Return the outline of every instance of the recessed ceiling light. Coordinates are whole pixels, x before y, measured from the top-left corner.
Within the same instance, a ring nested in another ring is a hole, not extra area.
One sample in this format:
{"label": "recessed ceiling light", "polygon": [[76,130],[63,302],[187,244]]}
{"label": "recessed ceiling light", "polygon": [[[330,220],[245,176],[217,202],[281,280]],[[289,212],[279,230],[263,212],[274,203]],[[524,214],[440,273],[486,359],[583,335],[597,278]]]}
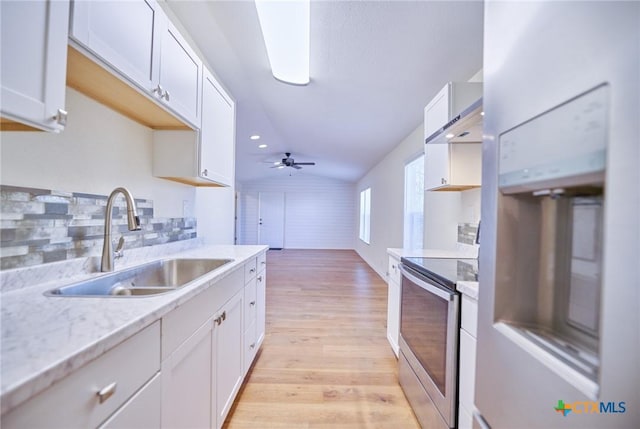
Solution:
{"label": "recessed ceiling light", "polygon": [[260,144],[258,147],[258,148],[263,149],[268,147],[268,145],[266,144]]}
{"label": "recessed ceiling light", "polygon": [[450,139],[454,137],[454,134],[449,133],[448,135],[447,133],[445,137],[448,139]]}
{"label": "recessed ceiling light", "polygon": [[251,135],[250,138],[252,140],[258,140],[260,139],[260,135]]}
{"label": "recessed ceiling light", "polygon": [[309,84],[310,30],[310,0],[284,1],[255,0],[257,12],[273,76],[282,82],[298,85],[305,85]]}

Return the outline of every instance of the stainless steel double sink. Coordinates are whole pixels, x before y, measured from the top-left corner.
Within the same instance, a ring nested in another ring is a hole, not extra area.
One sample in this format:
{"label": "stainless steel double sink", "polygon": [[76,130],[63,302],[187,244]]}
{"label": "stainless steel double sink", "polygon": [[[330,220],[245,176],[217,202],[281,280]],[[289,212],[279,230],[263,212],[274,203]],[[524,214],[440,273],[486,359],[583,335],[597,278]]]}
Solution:
{"label": "stainless steel double sink", "polygon": [[187,259],[175,258],[156,261],[99,276],[91,279],[56,288],[45,292],[45,296],[60,297],[126,297],[155,295],[169,292],[179,289],[192,281],[229,263],[233,259]]}

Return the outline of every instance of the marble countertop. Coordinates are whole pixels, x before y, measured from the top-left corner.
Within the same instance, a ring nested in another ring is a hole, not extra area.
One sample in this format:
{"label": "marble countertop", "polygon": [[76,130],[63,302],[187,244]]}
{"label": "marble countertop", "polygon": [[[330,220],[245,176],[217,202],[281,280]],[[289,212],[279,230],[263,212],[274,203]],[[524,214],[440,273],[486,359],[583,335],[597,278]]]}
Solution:
{"label": "marble countertop", "polygon": [[474,259],[477,258],[477,248],[470,246],[461,246],[455,250],[433,249],[415,249],[393,248],[388,248],[386,253],[399,259],[402,257],[414,257],[437,258],[470,258]]}
{"label": "marble countertop", "polygon": [[229,246],[203,246],[176,252],[163,254],[144,254],[137,258],[129,258],[123,266],[116,265],[117,270],[157,259],[169,257],[218,258],[234,259],[230,263],[202,277],[181,289],[162,295],[130,298],[98,297],[47,297],[42,294],[52,288],[101,274],[78,274],[77,265],[67,264],[66,269],[77,269],[66,273],[63,264],[46,264],[58,275],[45,277],[59,279],[45,283],[29,284],[29,269],[15,270],[2,276],[2,283],[9,280],[18,286],[4,287],[1,296],[1,350],[0,354],[1,374],[0,396],[1,410],[3,414],[104,353],[237,269],[250,258],[266,250],[266,246]]}
{"label": "marble countertop", "polygon": [[463,294],[475,300],[479,299],[478,298],[479,283],[471,281],[460,281],[456,283],[456,289]]}

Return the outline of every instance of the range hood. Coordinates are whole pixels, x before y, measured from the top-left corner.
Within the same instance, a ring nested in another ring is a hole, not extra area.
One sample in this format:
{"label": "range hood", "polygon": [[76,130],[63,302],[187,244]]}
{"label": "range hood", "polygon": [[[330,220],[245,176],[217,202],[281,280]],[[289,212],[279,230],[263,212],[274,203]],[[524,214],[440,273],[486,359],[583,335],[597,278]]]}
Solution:
{"label": "range hood", "polygon": [[477,143],[482,142],[483,124],[483,117],[482,98],[481,97],[457,115],[441,128],[436,131],[424,140],[426,144],[466,143]]}

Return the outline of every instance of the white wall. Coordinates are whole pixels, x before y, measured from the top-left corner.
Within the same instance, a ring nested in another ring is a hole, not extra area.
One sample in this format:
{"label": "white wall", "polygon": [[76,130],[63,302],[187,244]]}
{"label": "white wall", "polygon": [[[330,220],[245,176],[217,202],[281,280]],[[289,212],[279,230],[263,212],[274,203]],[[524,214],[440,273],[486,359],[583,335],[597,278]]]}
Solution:
{"label": "white wall", "polygon": [[379,274],[385,278],[387,267],[387,256],[386,249],[390,247],[403,247],[404,187],[404,165],[423,152],[423,126],[421,124],[358,182],[353,197],[354,201],[359,204],[360,192],[371,186],[371,195],[370,244],[366,244],[358,238],[358,222],[359,208],[355,213],[356,224],[355,239],[356,243],[355,249],[364,260]]}
{"label": "white wall", "polygon": [[292,177],[283,171],[283,177],[244,183],[240,186],[239,201],[240,225],[239,244],[256,244],[258,239],[259,192],[285,192],[285,230],[284,247],[302,249],[353,249],[354,243],[356,206],[353,197],[354,187],[352,183],[293,172]]}
{"label": "white wall", "polygon": [[[68,124],[64,131],[58,134],[42,132],[1,132],[0,137],[1,163],[0,184],[107,195],[117,186],[127,187],[135,197],[154,200],[154,217],[175,217],[198,216],[198,235],[211,242],[232,243],[233,220],[233,189],[212,189],[197,194],[194,187],[153,177],[152,172],[152,130],[137,123],[67,87],[66,96],[66,106],[69,113]],[[204,215],[207,207],[215,207]]]}
{"label": "white wall", "polygon": [[[423,152],[424,148],[423,124],[421,124],[357,183],[353,201],[359,202],[359,192],[371,186],[371,218],[370,245],[358,239],[358,221],[359,209],[356,209],[355,249],[366,262],[380,275],[384,277],[387,270],[387,247],[403,248],[404,202],[404,168],[407,163]],[[424,248],[453,250],[457,249],[457,226],[461,222],[477,223],[480,213],[480,189],[461,192],[425,192],[424,205]]]}

